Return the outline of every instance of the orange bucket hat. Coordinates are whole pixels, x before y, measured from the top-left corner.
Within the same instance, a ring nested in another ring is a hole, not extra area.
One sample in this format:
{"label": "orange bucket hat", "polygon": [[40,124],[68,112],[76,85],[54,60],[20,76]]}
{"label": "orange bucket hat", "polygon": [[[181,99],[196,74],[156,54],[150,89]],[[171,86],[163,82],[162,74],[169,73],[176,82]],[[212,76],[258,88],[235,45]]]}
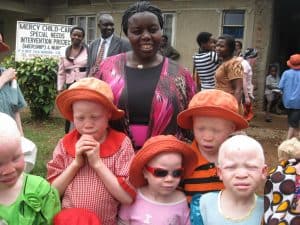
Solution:
{"label": "orange bucket hat", "polygon": [[66,90],[59,94],[56,99],[56,104],[63,117],[70,121],[73,121],[73,111],[72,104],[76,101],[84,100],[96,102],[102,104],[106,108],[110,110],[112,114],[111,119],[114,120],[118,119],[124,116],[124,111],[117,108],[113,103],[114,98],[113,93],[110,86],[105,82],[101,80],[91,77],[83,78],[73,84]]}
{"label": "orange bucket hat", "polygon": [[101,223],[99,219],[96,214],[92,212],[82,208],[66,208],[61,210],[58,214],[56,214],[53,220],[53,225],[101,225]]}
{"label": "orange bucket hat", "polygon": [[295,55],[291,55],[289,60],[287,61],[287,65],[291,68],[296,70],[300,70],[300,54],[293,54]]}
{"label": "orange bucket hat", "polygon": [[129,180],[132,185],[137,188],[141,187],[147,184],[147,182],[143,174],[143,170],[144,166],[156,156],[162,153],[172,153],[174,152],[182,154],[184,173],[184,177],[190,175],[194,170],[196,166],[197,162],[197,155],[189,145],[179,140],[172,135],[159,135],[150,138],[146,141],[141,149],[137,153],[133,159],[130,165],[129,174]]}
{"label": "orange bucket hat", "polygon": [[177,122],[179,126],[185,129],[193,129],[193,116],[197,116],[218,117],[227,120],[232,121],[236,127],[235,131],[240,130],[248,127],[248,123],[239,113],[239,108],[238,103],[236,99],[233,95],[223,91],[219,90],[204,90],[194,95],[189,104],[187,109],[178,114],[177,118]]}

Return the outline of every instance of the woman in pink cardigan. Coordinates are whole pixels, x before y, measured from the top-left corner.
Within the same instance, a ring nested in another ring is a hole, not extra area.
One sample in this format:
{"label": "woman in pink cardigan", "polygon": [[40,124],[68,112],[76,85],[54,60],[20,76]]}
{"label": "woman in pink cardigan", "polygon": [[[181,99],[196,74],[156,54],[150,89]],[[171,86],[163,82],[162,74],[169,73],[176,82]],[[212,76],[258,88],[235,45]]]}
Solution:
{"label": "woman in pink cardigan", "polygon": [[[66,48],[64,54],[60,57],[59,66],[57,77],[57,90],[59,93],[63,90],[68,88],[72,84],[82,78],[87,77],[87,57],[88,59],[87,47],[83,41],[85,34],[84,28],[79,27],[73,27],[70,32],[71,41],[71,45]],[[68,133],[70,128],[70,122],[66,120],[65,129],[65,133]]]}

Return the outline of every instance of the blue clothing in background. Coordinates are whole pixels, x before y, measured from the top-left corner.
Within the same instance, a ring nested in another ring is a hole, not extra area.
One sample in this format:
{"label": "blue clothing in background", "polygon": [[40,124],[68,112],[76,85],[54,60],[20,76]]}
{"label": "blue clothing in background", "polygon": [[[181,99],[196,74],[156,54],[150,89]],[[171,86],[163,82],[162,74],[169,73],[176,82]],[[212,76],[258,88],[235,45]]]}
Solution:
{"label": "blue clothing in background", "polygon": [[283,92],[283,101],[285,108],[292,109],[300,109],[300,70],[289,69],[289,70],[284,71],[281,78],[279,83],[279,87]]}
{"label": "blue clothing in background", "polygon": [[[24,107],[26,106],[26,103],[24,98],[18,85],[17,85],[16,89],[11,86],[11,82],[6,82],[8,83],[4,84],[0,90],[0,111],[9,115],[14,119],[15,119],[15,113],[19,111]],[[0,77],[4,69],[5,68],[0,68]]]}

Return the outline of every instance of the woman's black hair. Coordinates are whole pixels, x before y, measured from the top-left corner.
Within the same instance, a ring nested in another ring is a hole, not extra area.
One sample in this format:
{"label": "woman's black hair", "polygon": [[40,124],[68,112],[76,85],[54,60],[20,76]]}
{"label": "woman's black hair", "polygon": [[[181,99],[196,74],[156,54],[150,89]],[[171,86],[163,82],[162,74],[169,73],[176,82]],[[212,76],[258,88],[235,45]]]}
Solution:
{"label": "woman's black hair", "polygon": [[71,31],[70,29],[70,33],[71,35],[74,30],[79,30],[83,33],[83,37],[85,37],[85,32],[83,28],[78,26],[74,26],[76,27],[72,27]]}
{"label": "woman's black hair", "polygon": [[148,12],[152,13],[157,16],[161,29],[163,28],[163,18],[161,10],[156,6],[152,5],[150,2],[146,1],[139,1],[129,6],[125,12],[124,13],[122,19],[122,27],[123,31],[126,35],[127,37],[128,25],[128,21],[130,17],[137,13],[144,12]]}
{"label": "woman's black hair", "polygon": [[228,47],[230,55],[233,55],[235,50],[235,40],[233,36],[226,34],[225,34],[221,36],[217,39],[221,39],[225,40],[226,46]]}
{"label": "woman's black hair", "polygon": [[210,38],[212,35],[211,33],[207,32],[200,32],[198,35],[196,40],[199,46],[201,46],[201,44],[203,44],[207,43],[210,39]]}

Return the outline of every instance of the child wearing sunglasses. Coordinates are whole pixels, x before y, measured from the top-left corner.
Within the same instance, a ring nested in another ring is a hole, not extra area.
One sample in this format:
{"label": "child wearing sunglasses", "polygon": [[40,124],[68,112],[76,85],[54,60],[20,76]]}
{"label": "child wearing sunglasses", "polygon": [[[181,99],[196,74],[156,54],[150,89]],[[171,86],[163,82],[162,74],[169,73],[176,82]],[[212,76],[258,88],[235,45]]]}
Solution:
{"label": "child wearing sunglasses", "polygon": [[196,163],[196,155],[188,145],[180,141],[171,135],[158,135],[147,140],[141,150],[139,150],[133,159],[129,171],[129,180],[134,187],[137,188],[137,194],[135,202],[131,205],[122,205],[119,214],[119,225],[138,225],[142,224],[169,225],[190,225],[189,210],[185,195],[181,191],[177,190],[177,186],[182,178],[187,176],[194,170]]}
{"label": "child wearing sunglasses", "polygon": [[182,185],[189,201],[195,195],[220,190],[224,188],[223,182],[218,178],[216,165],[220,145],[234,132],[248,127],[248,123],[239,113],[239,108],[237,100],[232,94],[219,90],[204,90],[194,95],[187,109],[180,113],[177,118],[177,122],[180,127],[193,130],[194,136],[194,140],[191,146],[194,151],[197,155],[197,167],[191,175],[183,180]]}
{"label": "child wearing sunglasses", "polygon": [[225,141],[220,147],[218,159],[218,174],[224,184],[225,188],[222,191],[206,193],[200,197],[193,197],[191,204],[191,221],[192,225],[211,225],[215,224],[238,225],[260,225],[262,221],[264,209],[264,201],[262,197],[256,195],[255,192],[259,186],[263,185],[267,174],[267,167],[265,163],[263,148],[257,141],[250,137],[245,135],[236,135]]}

